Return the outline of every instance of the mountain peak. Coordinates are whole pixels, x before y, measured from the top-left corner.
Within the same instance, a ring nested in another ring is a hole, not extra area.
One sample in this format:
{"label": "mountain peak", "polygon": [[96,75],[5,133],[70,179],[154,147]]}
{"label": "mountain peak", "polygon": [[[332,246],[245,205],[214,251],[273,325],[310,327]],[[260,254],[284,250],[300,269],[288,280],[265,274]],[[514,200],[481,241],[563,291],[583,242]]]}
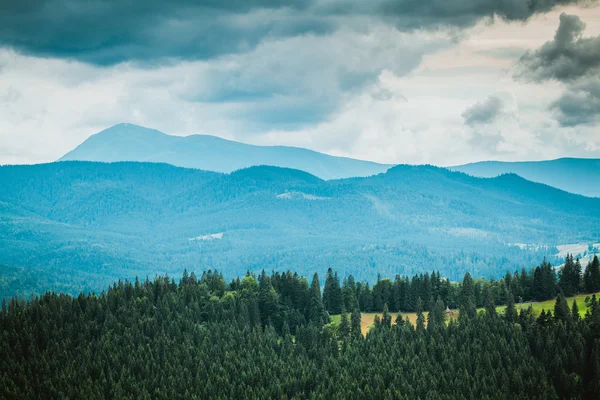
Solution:
{"label": "mountain peak", "polygon": [[155,129],[148,128],[138,125],[126,122],[122,122],[112,126],[92,136],[103,135],[124,135],[140,137],[144,136],[159,135],[166,135],[166,134]]}
{"label": "mountain peak", "polygon": [[301,170],[322,179],[332,179],[370,176],[384,172],[391,166],[360,160],[333,156],[301,148],[281,146],[256,146],[205,135],[172,136],[156,130],[129,123],[120,123],[93,135],[75,149],[58,160],[114,162],[123,161],[158,162],[182,167],[227,173],[258,165],[266,165]]}

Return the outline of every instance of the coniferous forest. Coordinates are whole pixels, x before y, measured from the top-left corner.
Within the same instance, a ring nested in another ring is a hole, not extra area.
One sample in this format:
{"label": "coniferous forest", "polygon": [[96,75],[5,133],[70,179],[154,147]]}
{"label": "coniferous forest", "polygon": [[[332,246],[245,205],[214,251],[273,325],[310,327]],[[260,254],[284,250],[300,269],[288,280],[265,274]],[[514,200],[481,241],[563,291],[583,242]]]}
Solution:
{"label": "coniferous forest", "polygon": [[[436,273],[392,280],[379,277],[372,288],[348,276],[341,282],[336,272],[329,270],[322,290],[318,275],[307,278],[291,272],[250,274],[227,283],[219,272],[208,271],[199,276],[186,271],[178,281],[167,276],[115,283],[102,293],[75,297],[50,292],[28,300],[16,298],[3,302],[0,318],[0,398],[10,399],[33,398],[165,398],[208,398],[447,399],[596,399],[600,397],[600,304],[592,294],[583,318],[576,305],[567,304],[566,295],[600,290],[600,266],[597,258],[582,271],[580,263],[569,256],[557,275],[546,261],[531,271],[511,273],[498,280],[474,280],[467,273],[461,283],[453,283]],[[544,299],[557,296],[554,311],[535,316],[532,309],[515,310],[515,298]],[[366,337],[361,332],[361,311],[383,311]],[[400,314],[393,322],[390,309],[418,312],[415,327]],[[446,322],[446,305],[457,305],[460,317]],[[341,313],[340,324],[330,324],[330,314]],[[507,306],[503,314],[495,310],[499,303]]]}

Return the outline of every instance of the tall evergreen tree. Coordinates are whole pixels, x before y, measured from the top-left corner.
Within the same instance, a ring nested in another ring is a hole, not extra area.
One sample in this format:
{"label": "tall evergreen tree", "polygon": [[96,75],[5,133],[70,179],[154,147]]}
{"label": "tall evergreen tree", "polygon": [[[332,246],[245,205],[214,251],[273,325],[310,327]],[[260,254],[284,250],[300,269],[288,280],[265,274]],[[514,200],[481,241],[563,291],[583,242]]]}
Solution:
{"label": "tall evergreen tree", "polygon": [[342,293],[346,310],[354,310],[358,305],[356,291],[356,286],[354,276],[350,275],[343,280]]}
{"label": "tall evergreen tree", "polygon": [[382,326],[389,328],[391,327],[392,321],[392,316],[390,315],[387,303],[385,303],[383,307],[382,320]]}
{"label": "tall evergreen tree", "polygon": [[556,300],[554,308],[554,317],[556,321],[561,320],[565,322],[569,320],[571,312],[570,312],[568,304],[565,298],[562,293],[559,293]]}
{"label": "tall evergreen tree", "polygon": [[575,321],[579,321],[580,319],[579,309],[575,298],[572,303],[571,313],[572,317]]}
{"label": "tall evergreen tree", "polygon": [[469,273],[467,272],[464,277],[460,290],[459,305],[459,319],[467,319],[474,318],[476,314],[476,310],[474,290],[474,286],[473,281]]}
{"label": "tall evergreen tree", "polygon": [[416,315],[417,313],[416,327],[417,331],[421,331],[425,330],[425,318],[423,312],[423,303],[420,297],[418,297],[416,305]]}
{"label": "tall evergreen tree", "polygon": [[351,328],[345,308],[342,309],[340,324],[339,327],[339,333],[340,337],[344,340],[348,338],[351,332]]}
{"label": "tall evergreen tree", "polygon": [[559,286],[565,296],[569,297],[574,295],[579,292],[580,285],[581,279],[581,266],[579,260],[575,262],[572,255],[567,255],[565,262],[559,271]]}
{"label": "tall evergreen tree", "polygon": [[325,308],[329,313],[334,314],[340,314],[341,312],[343,300],[343,296],[338,275],[336,271],[335,274],[330,267],[327,272],[324,290],[323,291],[323,301]]}
{"label": "tall evergreen tree", "polygon": [[320,326],[327,322],[326,313],[323,305],[318,274],[314,273],[310,289],[308,309],[308,320],[314,323],[315,325]]}
{"label": "tall evergreen tree", "polygon": [[486,306],[485,308],[486,312],[486,316],[493,318],[497,316],[496,307],[495,305],[493,296],[490,294],[488,294],[486,302]]}
{"label": "tall evergreen tree", "polygon": [[585,269],[584,276],[583,278],[585,291],[588,293],[594,293],[600,291],[600,262],[597,255],[595,255],[592,261],[588,263]]}
{"label": "tall evergreen tree", "polygon": [[261,318],[263,325],[267,324],[274,317],[278,310],[279,300],[279,296],[271,283],[271,280],[263,270],[259,278],[259,307]]}
{"label": "tall evergreen tree", "polygon": [[507,293],[506,296],[507,302],[505,311],[504,316],[507,321],[513,323],[517,322],[518,316],[517,310],[516,309],[513,295],[511,291],[507,289]]}
{"label": "tall evergreen tree", "polygon": [[438,298],[428,315],[428,319],[427,330],[433,330],[445,326],[446,314],[444,303]]}
{"label": "tall evergreen tree", "polygon": [[356,337],[362,337],[361,322],[361,314],[357,307],[352,311],[351,318],[351,331],[353,336]]}

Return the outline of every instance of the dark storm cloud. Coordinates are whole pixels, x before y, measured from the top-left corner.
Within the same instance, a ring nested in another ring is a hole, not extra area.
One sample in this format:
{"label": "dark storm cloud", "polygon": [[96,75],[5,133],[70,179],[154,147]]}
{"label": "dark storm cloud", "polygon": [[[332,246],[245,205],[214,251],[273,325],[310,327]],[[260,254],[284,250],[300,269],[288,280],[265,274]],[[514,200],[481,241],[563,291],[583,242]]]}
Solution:
{"label": "dark storm cloud", "polygon": [[112,64],[127,60],[146,61],[169,58],[196,59],[207,59],[224,54],[244,51],[252,48],[266,36],[293,36],[308,32],[323,33],[331,30],[330,22],[317,18],[306,18],[303,11],[311,1],[295,0],[269,1],[171,0],[167,1],[151,0],[146,1],[136,0],[25,0],[21,1],[3,1],[0,5],[0,45],[8,46],[27,54],[74,59],[99,65]]}
{"label": "dark storm cloud", "polygon": [[526,53],[522,56],[517,65],[517,78],[538,82],[553,80],[565,83],[566,89],[562,95],[550,105],[550,109],[561,126],[568,127],[595,124],[600,120],[600,36],[594,37],[583,37],[586,25],[578,16],[561,13],[560,18],[560,23],[553,40],[547,42],[535,51]]}
{"label": "dark storm cloud", "polygon": [[443,25],[461,27],[468,27],[473,25],[482,18],[497,16],[507,21],[525,21],[534,15],[547,12],[558,6],[564,5],[597,3],[597,0],[451,0],[383,0],[382,9],[386,15],[392,14],[398,17],[397,25],[401,27],[422,27]]}
{"label": "dark storm cloud", "polygon": [[0,3],[0,46],[10,47],[26,54],[73,59],[99,65],[113,64],[129,60],[148,62],[173,58],[192,60],[209,59],[220,55],[242,52],[253,48],[265,38],[329,33],[345,23],[343,16],[371,16],[403,29],[453,26],[462,28],[472,25],[482,18],[497,15],[509,21],[524,21],[534,14],[546,12],[558,5],[595,1],[587,0],[373,0],[368,2],[360,0],[197,0],[146,0],[25,0],[13,1],[5,0]]}
{"label": "dark storm cloud", "polygon": [[490,123],[497,119],[500,116],[504,114],[505,104],[504,100],[498,96],[491,96],[482,101],[478,102],[464,111],[462,116],[466,125],[473,125]]}
{"label": "dark storm cloud", "polygon": [[597,74],[600,68],[600,36],[587,38],[582,37],[586,24],[577,16],[563,13],[560,17],[560,24],[552,41],[547,42],[535,51],[525,53],[519,61],[517,77],[538,82],[551,79],[566,82],[590,75]]}
{"label": "dark storm cloud", "polygon": [[579,125],[594,124],[600,120],[600,78],[589,78],[572,85],[551,105],[551,109],[556,113],[556,119],[561,125],[566,127]]}

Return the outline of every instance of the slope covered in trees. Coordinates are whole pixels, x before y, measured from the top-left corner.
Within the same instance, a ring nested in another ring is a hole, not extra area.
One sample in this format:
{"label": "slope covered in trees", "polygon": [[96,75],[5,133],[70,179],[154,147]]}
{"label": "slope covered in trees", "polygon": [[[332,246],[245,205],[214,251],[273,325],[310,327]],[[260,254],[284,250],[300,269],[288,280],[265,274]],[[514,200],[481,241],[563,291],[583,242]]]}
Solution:
{"label": "slope covered in trees", "polygon": [[[400,317],[393,324],[385,303],[382,317],[364,338],[360,332],[360,313],[356,307],[349,316],[345,308],[346,291],[342,287],[341,323],[331,326],[316,273],[310,281],[292,272],[243,276],[226,283],[221,274],[208,271],[200,277],[185,272],[179,283],[166,276],[144,281],[118,282],[99,295],[70,296],[51,292],[26,303],[16,298],[3,302],[0,319],[0,398],[250,398],[323,398],[358,399],[364,398],[439,399],[501,398],[522,399],[591,399],[600,397],[600,306],[593,295],[584,318],[558,294],[554,313],[544,313],[535,319],[530,310],[514,311],[512,275],[482,285],[507,290],[507,310],[501,315],[496,314],[493,291],[488,291],[485,312],[476,313],[477,284],[467,273],[461,284],[448,284],[455,291],[461,318],[446,325],[443,300],[439,293],[426,322],[422,313],[424,302],[418,296],[416,328]],[[338,299],[335,272],[331,271],[325,291],[331,299]],[[361,304],[357,297],[350,304]]]}
{"label": "slope covered in trees", "polygon": [[503,174],[514,173],[526,179],[536,182],[543,183],[567,191],[591,197],[600,197],[600,186],[594,183],[600,181],[600,159],[572,158],[563,158],[554,160],[522,162],[510,162],[488,161],[473,163],[449,168],[478,177],[495,177]]}
{"label": "slope covered in trees", "polygon": [[[74,295],[84,289],[100,290],[115,279],[177,272],[183,269],[219,269],[229,278],[250,271],[293,269],[305,274],[317,270],[323,276],[329,267],[361,280],[374,280],[378,272],[385,276],[421,274],[435,269],[455,281],[467,270],[475,277],[499,276],[505,271],[533,265],[539,260],[556,253],[555,245],[566,243],[597,243],[600,235],[600,200],[573,195],[510,175],[492,179],[480,179],[434,167],[399,166],[374,177],[324,181],[302,171],[269,167],[257,167],[224,174],[175,167],[163,164],[63,162],[40,165],[0,167],[0,264],[7,275],[0,277],[0,288],[6,295],[38,293],[50,288],[65,290],[71,284]],[[523,249],[513,244],[533,244]]]}

